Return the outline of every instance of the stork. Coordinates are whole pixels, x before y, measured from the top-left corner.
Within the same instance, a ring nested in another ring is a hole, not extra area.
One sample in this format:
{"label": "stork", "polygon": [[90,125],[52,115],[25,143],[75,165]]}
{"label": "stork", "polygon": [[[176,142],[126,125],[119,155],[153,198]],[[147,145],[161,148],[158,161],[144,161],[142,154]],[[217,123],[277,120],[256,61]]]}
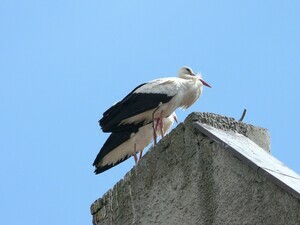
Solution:
{"label": "stork", "polygon": [[[122,100],[118,102],[103,113],[103,117],[99,120],[99,124],[104,132],[121,132],[136,127],[140,127],[151,122],[155,121],[161,132],[163,129],[163,118],[167,117],[173,113],[177,108],[181,108],[185,109],[191,106],[200,96],[203,90],[203,86],[212,87],[202,79],[201,75],[195,75],[191,68],[184,66],[178,70],[178,77],[161,78],[139,85]],[[156,143],[156,129],[153,127],[154,139],[154,143]]]}
{"label": "stork", "polygon": [[[153,138],[152,132],[152,124],[150,123],[140,127],[136,127],[126,131],[114,133],[112,133],[104,144],[97,156],[93,164],[95,167],[95,174],[101,173],[113,167],[126,160],[133,155],[136,165],[142,156],[143,149],[150,144]],[[159,130],[157,131],[159,136],[163,136],[171,127],[175,120],[177,123],[177,117],[174,111],[170,116],[162,119],[164,126],[163,133]],[[140,152],[139,159],[136,155],[137,152]]]}

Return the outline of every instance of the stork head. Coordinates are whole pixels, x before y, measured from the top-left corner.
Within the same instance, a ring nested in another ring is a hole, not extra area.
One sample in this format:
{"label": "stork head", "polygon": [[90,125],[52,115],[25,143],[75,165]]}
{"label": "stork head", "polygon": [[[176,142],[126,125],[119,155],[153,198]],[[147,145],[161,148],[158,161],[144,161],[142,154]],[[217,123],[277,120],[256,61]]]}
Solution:
{"label": "stork head", "polygon": [[186,78],[188,76],[195,76],[195,75],[191,68],[186,66],[183,66],[185,67],[180,68],[178,72],[178,77],[182,78]]}
{"label": "stork head", "polygon": [[[178,76],[179,78],[188,79],[192,79],[190,78],[195,77],[195,74],[194,73],[190,67],[185,66],[181,68],[180,68],[178,72]],[[199,79],[202,84],[203,85],[211,88],[211,86],[202,79],[201,74],[198,79]]]}

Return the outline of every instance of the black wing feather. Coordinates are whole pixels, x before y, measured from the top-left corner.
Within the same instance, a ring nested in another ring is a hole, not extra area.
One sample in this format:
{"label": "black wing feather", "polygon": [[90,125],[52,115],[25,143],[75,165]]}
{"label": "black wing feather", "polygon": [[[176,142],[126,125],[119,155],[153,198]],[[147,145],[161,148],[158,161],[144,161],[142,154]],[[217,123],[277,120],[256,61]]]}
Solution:
{"label": "black wing feather", "polygon": [[[126,96],[119,102],[118,102],[103,113],[103,117],[107,116],[116,108],[121,104],[125,102],[126,102],[126,101],[133,93],[135,91],[139,88],[146,84],[147,83],[144,83],[138,86],[134,89]],[[99,120],[99,124],[100,122],[102,120]]]}
{"label": "black wing feather", "polygon": [[92,165],[96,167],[95,171],[95,175],[103,172],[111,168],[128,159],[131,155],[126,156],[122,159],[118,160],[115,164],[106,165],[101,167],[102,166],[98,166],[103,158],[117,147],[122,144],[126,141],[130,139],[131,134],[134,133],[138,132],[139,128],[139,123],[137,126],[125,132],[112,133],[104,144],[97,156]]}
{"label": "black wing feather", "polygon": [[130,155],[131,156],[126,156],[126,157],[119,161],[114,164],[106,165],[105,166],[96,168],[94,172],[96,175],[106,171],[107,170],[108,170],[126,160],[130,157],[132,156]]}
{"label": "black wing feather", "polygon": [[[171,100],[175,96],[168,96],[167,94],[147,93],[134,93],[134,91],[145,84],[142,84],[136,88],[121,101],[117,103],[106,111],[103,115],[103,117],[99,120],[99,124],[104,132],[121,132],[132,128],[136,126],[136,124],[129,124],[119,125],[123,120],[139,114],[155,108],[161,103],[165,103]],[[143,124],[141,122],[141,127]]]}

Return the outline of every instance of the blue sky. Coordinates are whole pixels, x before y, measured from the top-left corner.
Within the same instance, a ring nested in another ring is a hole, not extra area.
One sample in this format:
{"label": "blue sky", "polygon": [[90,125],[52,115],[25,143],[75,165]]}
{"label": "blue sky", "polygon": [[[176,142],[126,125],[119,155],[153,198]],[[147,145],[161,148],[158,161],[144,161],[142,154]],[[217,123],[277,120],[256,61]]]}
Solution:
{"label": "blue sky", "polygon": [[186,111],[178,111],[179,120],[183,121],[188,114],[194,111],[201,111],[217,113],[232,117],[239,118],[244,108],[248,109],[245,122],[270,129],[272,153],[296,172],[300,172],[298,139],[300,140],[298,109],[299,111],[300,19],[300,1],[253,0],[248,1],[95,1],[66,0],[62,1],[29,1],[2,0],[0,4],[0,113],[0,143],[2,155],[0,159],[0,196],[1,220],[5,225],[91,224],[90,206],[93,201],[100,197],[129,171],[135,163],[132,159],[98,176],[93,175],[92,162],[108,135],[101,132],[97,122],[105,110],[139,84],[160,77],[176,76],[180,66],[189,65],[196,71],[200,71],[213,88],[205,89],[201,99]]}

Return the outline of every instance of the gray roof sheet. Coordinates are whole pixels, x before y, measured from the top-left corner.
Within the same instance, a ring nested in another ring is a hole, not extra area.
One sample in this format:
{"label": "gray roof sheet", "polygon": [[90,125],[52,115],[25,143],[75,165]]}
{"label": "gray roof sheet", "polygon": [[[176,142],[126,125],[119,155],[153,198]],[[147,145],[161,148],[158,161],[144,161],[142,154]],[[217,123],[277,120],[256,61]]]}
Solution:
{"label": "gray roof sheet", "polygon": [[252,141],[248,138],[241,134],[229,131],[221,130],[200,122],[194,122],[194,126],[202,133],[219,144],[227,151],[254,169],[266,176],[273,182],[295,197],[300,200],[300,177],[297,173],[290,169],[285,165]]}

